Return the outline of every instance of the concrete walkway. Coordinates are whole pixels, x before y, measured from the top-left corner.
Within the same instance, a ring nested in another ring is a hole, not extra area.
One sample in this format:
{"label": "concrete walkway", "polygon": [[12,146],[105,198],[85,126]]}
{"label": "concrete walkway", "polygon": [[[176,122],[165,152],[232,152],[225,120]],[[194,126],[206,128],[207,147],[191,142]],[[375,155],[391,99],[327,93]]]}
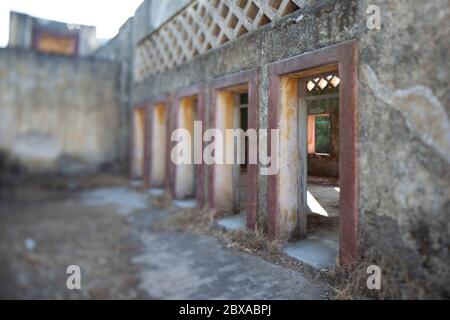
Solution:
{"label": "concrete walkway", "polygon": [[[326,286],[311,280],[301,273],[267,262],[259,257],[231,248],[213,236],[188,232],[164,231],[155,227],[155,223],[169,217],[171,213],[180,210],[173,207],[167,210],[153,208],[149,192],[125,185],[121,179],[116,180],[108,177],[94,177],[80,182],[78,191],[59,187],[56,191],[44,185],[29,183],[4,191],[6,201],[0,203],[0,298],[7,299],[326,299],[329,293]],[[81,270],[82,290],[68,290],[66,269],[70,265],[78,265]],[[71,181],[62,181],[66,184],[72,185]],[[49,186],[60,184],[58,180]]]}
{"label": "concrete walkway", "polygon": [[140,268],[140,289],[144,290],[150,297],[157,299],[326,299],[328,295],[327,288],[322,284],[312,282],[299,272],[267,262],[259,257],[227,248],[214,237],[188,232],[155,231],[151,228],[154,223],[168,216],[169,212],[165,210],[150,208],[149,210],[130,216],[129,221],[134,227],[134,236],[141,246],[141,253],[132,260]]}

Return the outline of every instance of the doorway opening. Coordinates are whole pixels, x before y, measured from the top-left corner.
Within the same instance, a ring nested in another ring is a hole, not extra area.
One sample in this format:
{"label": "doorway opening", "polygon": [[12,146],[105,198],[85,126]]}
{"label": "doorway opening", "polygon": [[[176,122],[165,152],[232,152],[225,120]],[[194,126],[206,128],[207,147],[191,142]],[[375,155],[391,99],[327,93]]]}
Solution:
{"label": "doorway opening", "polygon": [[132,126],[133,130],[132,135],[132,148],[131,171],[131,178],[137,180],[142,180],[144,176],[145,156],[145,145],[146,141],[145,137],[146,125],[146,112],[145,107],[134,107],[132,115]]}
{"label": "doorway opening", "polygon": [[[295,258],[319,266],[310,259],[317,257],[317,252],[324,252],[328,250],[320,250],[311,233],[312,221],[308,221],[308,188],[318,194],[313,188],[315,181],[314,174],[318,175],[318,171],[313,171],[320,165],[312,161],[308,162],[308,153],[312,159],[316,157],[329,158],[334,146],[329,142],[332,137],[334,128],[331,111],[315,110],[316,105],[334,103],[336,97],[320,94],[324,88],[333,89],[329,87],[330,82],[338,83],[333,88],[338,94],[338,140],[338,186],[332,182],[329,171],[319,181],[322,187],[331,181],[334,191],[339,193],[339,247],[337,259],[327,266],[333,268],[337,261],[341,266],[350,266],[357,257],[358,251],[359,192],[358,183],[358,155],[357,142],[358,138],[357,97],[357,72],[358,58],[357,41],[352,40],[269,64],[268,128],[279,130],[277,153],[278,173],[268,177],[267,190],[268,234],[281,240],[291,239],[296,235],[301,240],[285,246],[285,252],[291,255],[303,254]],[[318,202],[328,215],[333,211],[329,208],[335,208],[336,201],[332,200],[330,205],[325,204],[323,195],[318,195]],[[320,238],[326,245],[321,248],[332,248],[325,257],[336,257],[336,251],[324,237]],[[315,88],[320,88],[319,92],[306,93]],[[308,148],[308,122],[311,124],[309,128],[309,151]],[[311,173],[308,186],[308,165]],[[321,102],[313,102],[316,98]],[[335,225],[331,223],[332,231]]]}
{"label": "doorway opening", "polygon": [[339,167],[339,89],[340,79],[336,70],[324,74],[320,74],[298,79],[298,103],[297,120],[299,160],[298,181],[299,190],[298,212],[299,218],[298,235],[303,240],[287,249],[287,253],[319,268],[332,268],[336,265],[339,251],[339,234],[340,200]]}

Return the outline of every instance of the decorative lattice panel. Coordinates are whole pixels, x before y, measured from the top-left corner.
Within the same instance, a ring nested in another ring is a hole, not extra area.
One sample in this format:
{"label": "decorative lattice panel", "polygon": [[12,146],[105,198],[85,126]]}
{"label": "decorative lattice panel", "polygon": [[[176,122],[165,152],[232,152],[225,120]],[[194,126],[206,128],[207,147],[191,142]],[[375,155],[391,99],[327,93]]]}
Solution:
{"label": "decorative lattice panel", "polygon": [[326,75],[328,76],[315,78],[307,82],[307,90],[310,92],[319,92],[328,89],[333,89],[337,87],[340,83],[340,78],[336,75]]}
{"label": "decorative lattice panel", "polygon": [[199,55],[233,40],[258,28],[276,20],[299,9],[300,3],[304,0],[197,0],[150,35],[138,45],[135,67],[135,76],[138,81],[153,74],[172,68]]}

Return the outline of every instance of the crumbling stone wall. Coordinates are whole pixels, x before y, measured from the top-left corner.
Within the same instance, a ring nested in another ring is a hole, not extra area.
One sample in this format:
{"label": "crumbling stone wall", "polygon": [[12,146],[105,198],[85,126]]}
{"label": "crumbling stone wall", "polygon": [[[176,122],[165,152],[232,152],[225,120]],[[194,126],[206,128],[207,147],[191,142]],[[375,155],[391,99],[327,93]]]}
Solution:
{"label": "crumbling stone wall", "polygon": [[[388,1],[384,0],[305,1],[300,10],[282,19],[279,23],[267,25],[250,34],[164,73],[157,74],[133,86],[133,102],[145,101],[164,93],[172,94],[185,86],[208,82],[217,77],[257,67],[260,76],[259,109],[259,128],[267,128],[268,79],[267,68],[269,63],[353,39],[357,39],[359,57],[358,68],[359,154],[360,226],[362,250],[377,252],[374,259],[383,270],[397,278],[398,295],[433,296],[448,297],[450,288],[450,253],[450,189],[449,152],[450,148],[449,105],[448,46],[450,36],[445,27],[448,23],[450,8],[446,0],[427,1],[411,0]],[[258,176],[258,231],[264,233],[266,226],[267,190],[267,177]],[[373,4],[381,8],[382,30],[369,30],[366,25],[368,16],[366,9]],[[211,105],[208,95],[205,106]],[[206,176],[204,190],[208,192]]]}
{"label": "crumbling stone wall", "polygon": [[447,1],[428,1],[380,1],[380,6],[384,9],[382,30],[378,32],[366,32],[361,36],[360,51],[359,101],[360,117],[360,177],[362,224],[364,233],[370,244],[376,243],[379,250],[394,267],[395,273],[402,274],[403,286],[407,287],[417,282],[427,283],[427,287],[418,289],[417,296],[430,294],[450,296],[450,185],[450,167],[449,84],[448,72],[450,64],[448,57],[450,36],[442,26],[450,17],[450,8]]}
{"label": "crumbling stone wall", "polygon": [[96,169],[103,165],[114,163],[117,159],[120,152],[117,142],[120,138],[118,129],[119,125],[117,82],[118,68],[115,63],[95,59],[84,59],[42,54],[16,49],[0,49],[0,149],[5,158],[31,173],[52,172],[70,173]]}

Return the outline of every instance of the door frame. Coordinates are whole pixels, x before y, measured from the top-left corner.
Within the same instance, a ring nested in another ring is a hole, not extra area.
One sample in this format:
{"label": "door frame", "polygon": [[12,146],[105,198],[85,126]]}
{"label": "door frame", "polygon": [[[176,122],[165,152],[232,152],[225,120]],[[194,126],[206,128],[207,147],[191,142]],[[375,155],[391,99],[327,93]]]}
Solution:
{"label": "door frame", "polygon": [[[286,76],[300,78],[313,74],[317,74],[328,69],[337,68],[341,80],[339,94],[339,121],[340,125],[339,150],[339,167],[341,192],[340,197],[340,236],[339,261],[341,265],[348,265],[357,258],[358,246],[359,195],[358,180],[358,136],[357,85],[357,67],[358,63],[357,44],[355,40],[346,42],[269,64],[269,98],[268,105],[269,129],[279,129],[281,110],[281,79]],[[268,215],[268,233],[273,237],[280,236],[277,222],[282,214],[279,205],[278,182],[279,174],[268,177],[268,203],[267,207]]]}

